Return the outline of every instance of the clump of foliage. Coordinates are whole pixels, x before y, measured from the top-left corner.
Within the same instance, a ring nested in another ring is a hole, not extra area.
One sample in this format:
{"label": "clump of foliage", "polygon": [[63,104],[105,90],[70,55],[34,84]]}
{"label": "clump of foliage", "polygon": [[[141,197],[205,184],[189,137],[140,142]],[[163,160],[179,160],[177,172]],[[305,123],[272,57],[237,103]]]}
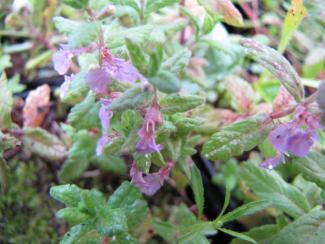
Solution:
{"label": "clump of foliage", "polygon": [[[59,238],[64,243],[207,243],[226,237],[221,242],[242,243],[321,243],[325,239],[324,232],[325,212],[323,208],[325,183],[323,118],[325,105],[322,93],[324,89],[324,32],[308,37],[308,28],[325,29],[322,19],[312,17],[323,7],[317,0],[282,2],[274,1],[239,1],[235,4],[228,0],[111,0],[79,1],[73,0],[47,1],[16,1],[4,4],[6,12],[2,17],[5,29],[0,34],[6,37],[0,53],[0,176],[4,198],[0,200],[1,218],[5,224],[4,231],[0,236],[4,242],[55,241]],[[24,221],[29,222],[21,231],[20,227]],[[211,211],[211,199],[217,210]],[[319,51],[323,59],[315,57]],[[18,82],[25,80],[37,80],[33,82]],[[19,62],[26,63],[19,69]],[[282,30],[271,25],[280,25]]]}

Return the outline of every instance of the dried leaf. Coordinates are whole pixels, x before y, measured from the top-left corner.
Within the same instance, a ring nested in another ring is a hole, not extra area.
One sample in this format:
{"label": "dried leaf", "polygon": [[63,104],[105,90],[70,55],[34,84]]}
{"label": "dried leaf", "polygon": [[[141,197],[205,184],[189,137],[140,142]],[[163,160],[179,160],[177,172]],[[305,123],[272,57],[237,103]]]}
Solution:
{"label": "dried leaf", "polygon": [[50,87],[46,84],[44,84],[36,89],[36,90],[30,92],[26,100],[26,102],[23,111],[24,126],[27,127],[37,127],[41,125],[43,121],[49,110],[50,100],[50,91],[51,93]]}

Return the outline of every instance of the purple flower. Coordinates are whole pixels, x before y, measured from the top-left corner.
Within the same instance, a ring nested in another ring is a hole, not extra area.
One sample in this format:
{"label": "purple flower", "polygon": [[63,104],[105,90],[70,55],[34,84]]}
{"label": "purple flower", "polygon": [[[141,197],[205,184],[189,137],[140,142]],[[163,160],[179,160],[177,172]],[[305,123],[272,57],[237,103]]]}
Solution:
{"label": "purple flower", "polygon": [[145,116],[144,123],[140,130],[138,132],[140,139],[136,146],[136,151],[140,154],[145,154],[157,152],[161,150],[162,150],[163,146],[164,145],[156,144],[155,137],[155,129],[156,123],[161,123],[162,120],[158,105],[155,104],[150,107],[147,112]]}
{"label": "purple flower", "polygon": [[314,142],[317,138],[316,129],[320,127],[319,118],[315,116],[306,109],[308,108],[302,106],[298,106],[295,111],[295,116],[293,121],[283,124],[281,124],[271,131],[269,135],[269,139],[271,143],[277,152],[277,156],[272,158],[268,158],[259,165],[264,168],[272,169],[282,162],[285,159],[283,154],[289,152],[296,156],[303,157],[307,156]]}
{"label": "purple flower", "polygon": [[54,69],[61,75],[65,74],[69,69],[72,63],[72,58],[83,53],[95,51],[96,45],[92,44],[86,47],[71,49],[66,45],[61,45],[61,48],[53,55],[52,60],[54,64]]}
{"label": "purple flower", "polygon": [[144,173],[138,170],[138,169],[135,163],[133,163],[133,164],[130,171],[130,175],[132,178],[132,183],[139,188],[141,192],[147,195],[151,196],[155,194],[161,187],[163,185],[164,181],[168,179],[170,171],[173,167],[175,165],[171,162],[168,162],[166,166],[162,168],[157,172],[144,175]]}
{"label": "purple flower", "polygon": [[110,139],[109,135],[110,121],[113,115],[113,113],[109,108],[111,101],[110,99],[101,99],[101,107],[98,114],[101,122],[102,132],[102,137],[98,140],[96,150],[96,154],[97,156],[101,155],[106,144],[107,145],[109,143]]}
{"label": "purple flower", "polygon": [[288,138],[287,145],[287,150],[295,155],[300,157],[304,157],[307,156],[310,150],[310,149],[314,142],[313,137],[307,130],[307,132],[300,130]]}
{"label": "purple flower", "polygon": [[270,158],[267,159],[260,164],[260,167],[272,170],[274,168],[280,164],[280,163],[284,161],[284,155],[282,154],[278,154],[276,157]]}
{"label": "purple flower", "polygon": [[86,80],[90,88],[97,93],[103,94],[107,94],[107,85],[111,83],[113,80],[122,81],[130,83],[135,83],[138,79],[145,84],[146,80],[144,78],[132,64],[128,62],[113,56],[112,55],[107,47],[101,49],[100,59],[101,67],[91,71],[86,75]]}
{"label": "purple flower", "polygon": [[281,124],[273,130],[271,131],[269,135],[269,139],[274,148],[280,153],[285,152],[287,147],[287,142],[291,132],[292,131],[291,124],[287,123],[289,124]]}

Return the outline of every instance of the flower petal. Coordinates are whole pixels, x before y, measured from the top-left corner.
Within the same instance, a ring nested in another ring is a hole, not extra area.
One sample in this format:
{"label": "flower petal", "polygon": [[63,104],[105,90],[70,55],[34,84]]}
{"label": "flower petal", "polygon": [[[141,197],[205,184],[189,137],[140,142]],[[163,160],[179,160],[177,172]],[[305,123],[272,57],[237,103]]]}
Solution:
{"label": "flower petal", "polygon": [[90,89],[99,94],[106,94],[107,92],[107,87],[111,82],[111,80],[109,74],[106,69],[102,68],[97,68],[90,71],[89,71],[85,78],[88,85]]}
{"label": "flower petal", "polygon": [[288,145],[287,147],[289,152],[290,152],[297,156],[303,157],[307,156],[314,141],[312,138],[314,136],[309,133],[304,131],[298,131],[293,135],[288,138]]}
{"label": "flower petal", "polygon": [[267,159],[260,164],[260,167],[272,170],[273,169],[277,166],[282,162],[284,161],[284,155],[282,154],[277,155],[276,157],[270,158]]}
{"label": "flower petal", "polygon": [[65,49],[57,51],[54,55],[53,54],[52,60],[54,64],[54,69],[61,75],[65,74],[69,69],[71,65],[71,60],[73,56],[73,54],[68,50],[63,50]]}

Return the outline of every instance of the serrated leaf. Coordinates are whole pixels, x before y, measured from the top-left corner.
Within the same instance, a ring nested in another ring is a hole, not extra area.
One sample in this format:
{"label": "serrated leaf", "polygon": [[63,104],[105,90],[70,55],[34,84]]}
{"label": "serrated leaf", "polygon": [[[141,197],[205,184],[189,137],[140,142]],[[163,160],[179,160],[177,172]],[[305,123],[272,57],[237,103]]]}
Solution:
{"label": "serrated leaf", "polygon": [[181,86],[180,83],[179,79],[173,74],[169,72],[165,71],[159,71],[157,75],[151,78],[149,78],[149,82],[160,91],[168,94],[169,93],[175,93],[179,91]]}
{"label": "serrated leaf", "polygon": [[264,116],[257,116],[244,120],[240,121],[224,127],[220,131],[213,134],[209,140],[204,144],[202,153],[208,158],[212,159],[227,160],[234,156],[239,156],[244,152],[252,149],[261,142],[263,141],[267,134],[269,127],[263,125],[265,118]]}
{"label": "serrated leaf", "polygon": [[164,61],[161,66],[162,70],[165,70],[172,73],[177,74],[181,71],[188,65],[191,55],[191,51],[186,48],[183,48]]}
{"label": "serrated leaf", "polygon": [[60,32],[68,34],[72,32],[72,31],[80,26],[80,23],[76,21],[65,18],[61,16],[57,16],[53,18],[53,21],[55,26],[58,30]]}
{"label": "serrated leaf", "polygon": [[201,218],[203,212],[204,204],[204,190],[203,186],[202,177],[200,171],[194,163],[191,168],[191,187],[193,191],[194,195],[194,197],[198,212],[198,219],[202,219]]}
{"label": "serrated leaf", "polygon": [[102,238],[94,229],[93,231],[93,225],[92,223],[88,223],[86,224],[80,224],[72,227],[64,236],[60,243],[63,244],[86,243],[100,243]]}
{"label": "serrated leaf", "polygon": [[100,216],[97,220],[95,225],[95,229],[101,234],[107,236],[112,236],[127,232],[128,228],[127,223],[127,217],[124,210],[123,209],[119,209],[117,208],[113,210],[113,209],[105,207],[104,207],[99,210],[99,216]]}
{"label": "serrated leaf", "polygon": [[135,0],[110,0],[110,2],[116,5],[122,5],[131,7],[137,11],[138,12],[140,12],[140,9],[137,1]]}
{"label": "serrated leaf", "polygon": [[51,197],[65,204],[66,206],[71,207],[77,207],[80,201],[83,190],[73,184],[68,184],[64,185],[52,186],[49,193],[50,193]]}
{"label": "serrated leaf", "polygon": [[72,30],[68,37],[68,42],[70,47],[74,48],[77,47],[81,47],[89,44],[97,40],[99,31],[100,29],[100,23],[98,22],[84,22],[86,23],[82,23]]}
{"label": "serrated leaf", "polygon": [[278,52],[274,49],[269,47],[250,39],[242,39],[240,42],[243,47],[245,47],[248,54],[252,55],[254,59],[262,65],[272,73],[276,78],[280,80],[282,84],[295,99],[299,102],[304,96],[304,91],[302,83],[299,76],[294,69],[290,64],[287,59],[286,59]]}
{"label": "serrated leaf", "polygon": [[189,95],[185,96],[176,94],[172,94],[164,97],[160,100],[161,110],[164,113],[169,114],[173,114],[179,112],[185,112],[195,108],[199,106],[205,102],[205,99],[202,97],[194,95]]}
{"label": "serrated leaf", "polygon": [[304,244],[308,243],[313,244],[319,244],[324,242],[325,238],[325,211],[318,209],[313,209],[312,211],[304,215],[297,219],[293,222],[288,225],[279,232],[277,236],[272,242],[272,244],[293,244],[291,243],[300,244]]}
{"label": "serrated leaf", "polygon": [[315,183],[322,188],[325,189],[325,156],[319,153],[315,152],[310,152],[307,157],[299,158],[298,157],[293,159],[293,164],[292,164],[298,171],[302,173],[305,178]]}
{"label": "serrated leaf", "polygon": [[74,106],[71,110],[68,116],[68,123],[69,123],[78,130],[83,129],[87,129],[97,127],[99,127],[99,122],[98,113],[100,106],[100,104],[96,102],[96,96],[94,93],[90,92],[89,93],[85,99],[80,103]]}
{"label": "serrated leaf", "polygon": [[289,9],[284,22],[282,30],[281,40],[279,45],[278,50],[282,54],[291,39],[294,33],[307,13],[307,11],[305,7],[304,8],[303,0],[292,0],[291,3],[291,8]]}
{"label": "serrated leaf", "polygon": [[169,6],[173,4],[178,3],[178,0],[147,0],[145,6],[145,10],[144,12],[145,16],[151,14],[149,13],[155,12],[161,9],[162,8]]}
{"label": "serrated leaf", "polygon": [[113,111],[123,111],[129,109],[133,109],[137,107],[138,106],[148,103],[152,95],[149,91],[140,86],[133,86],[125,91],[120,97],[116,99],[110,104],[109,108]]}
{"label": "serrated leaf", "polygon": [[225,223],[239,218],[245,216],[252,214],[253,214],[266,208],[270,206],[271,205],[268,201],[264,200],[261,201],[251,202],[243,205],[230,212],[229,212],[221,217],[220,220],[221,221]]}
{"label": "serrated leaf", "polygon": [[296,218],[310,211],[310,206],[308,202],[305,198],[301,191],[296,187],[284,181],[279,174],[274,171],[265,170],[255,165],[251,162],[246,162],[248,163],[243,164],[241,175],[244,180],[249,188],[251,188],[259,200],[265,200],[270,201],[271,205],[285,212],[291,216]]}
{"label": "serrated leaf", "polygon": [[0,128],[10,128],[11,126],[11,111],[13,103],[13,100],[12,95],[8,87],[7,83],[7,79],[5,73],[2,73],[0,79]]}
{"label": "serrated leaf", "polygon": [[131,39],[130,38],[126,38],[126,45],[132,61],[132,63],[142,74],[146,74],[146,70],[145,69],[147,65],[146,65],[148,62],[148,57],[143,50],[143,48]]}
{"label": "serrated leaf", "polygon": [[91,217],[87,214],[82,212],[77,208],[73,207],[65,207],[67,208],[60,209],[56,214],[57,217],[60,218],[64,219],[67,222],[72,225],[74,225],[82,223],[89,219]]}
{"label": "serrated leaf", "polygon": [[22,140],[25,147],[27,148],[33,153],[47,159],[52,160],[60,160],[64,159],[67,155],[67,150],[63,142],[59,138],[43,129],[39,128],[24,128],[24,134]]}
{"label": "serrated leaf", "polygon": [[219,230],[234,237],[244,240],[250,243],[256,243],[256,241],[250,237],[244,234],[234,231],[233,231],[229,229],[222,228],[218,228],[218,230]]}
{"label": "serrated leaf", "polygon": [[81,130],[76,133],[73,137],[73,144],[68,153],[68,158],[65,162],[59,173],[60,179],[65,182],[74,180],[79,178],[88,167],[89,166],[91,157],[95,154],[96,140],[97,139],[92,136],[85,130]]}

